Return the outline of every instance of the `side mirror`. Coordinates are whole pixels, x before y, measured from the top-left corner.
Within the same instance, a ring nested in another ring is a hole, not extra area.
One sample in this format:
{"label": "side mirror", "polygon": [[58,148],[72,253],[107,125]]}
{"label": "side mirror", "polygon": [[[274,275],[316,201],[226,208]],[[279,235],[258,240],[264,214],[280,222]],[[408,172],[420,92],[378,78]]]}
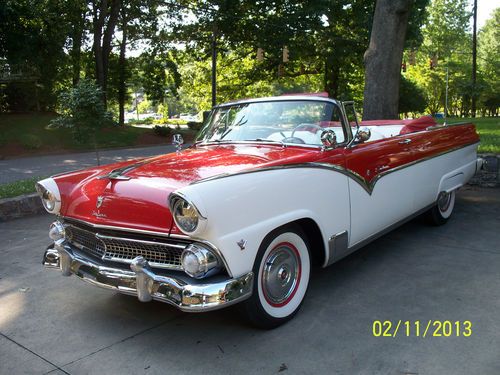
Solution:
{"label": "side mirror", "polygon": [[177,152],[180,152],[181,149],[183,144],[184,144],[184,140],[181,134],[174,134],[173,137],[172,144],[176,146]]}
{"label": "side mirror", "polygon": [[359,142],[365,142],[369,140],[371,136],[371,132],[369,128],[365,127],[359,129],[356,134],[355,140]]}
{"label": "side mirror", "polygon": [[329,149],[334,147],[337,143],[337,141],[335,133],[333,130],[325,130],[321,133],[320,138],[324,149]]}

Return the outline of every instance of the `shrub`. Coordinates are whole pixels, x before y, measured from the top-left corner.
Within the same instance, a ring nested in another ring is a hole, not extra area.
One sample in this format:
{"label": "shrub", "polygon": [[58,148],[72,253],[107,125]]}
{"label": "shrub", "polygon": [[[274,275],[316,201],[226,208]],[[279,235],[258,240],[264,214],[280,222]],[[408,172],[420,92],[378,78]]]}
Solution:
{"label": "shrub", "polygon": [[29,149],[34,150],[38,149],[42,147],[42,141],[38,136],[31,134],[23,134],[20,139],[20,143],[25,147]]}
{"label": "shrub", "polygon": [[187,121],[186,120],[178,119],[172,119],[163,117],[163,118],[156,120],[153,121],[153,123],[157,124],[176,125],[186,125],[187,123]]}
{"label": "shrub", "polygon": [[199,122],[192,122],[192,121],[187,123],[188,128],[195,131],[199,131],[202,127],[203,123]]}
{"label": "shrub", "polygon": [[95,132],[99,129],[114,124],[111,113],[107,112],[102,99],[103,95],[102,91],[93,81],[87,80],[81,80],[76,86],[60,95],[59,100],[61,115],[50,123],[51,127],[67,127],[73,129],[76,140],[83,143],[87,141],[91,136],[95,136]]}
{"label": "shrub", "polygon": [[153,127],[153,129],[155,133],[156,134],[163,137],[167,137],[172,134],[172,129],[167,126],[161,126],[157,125]]}

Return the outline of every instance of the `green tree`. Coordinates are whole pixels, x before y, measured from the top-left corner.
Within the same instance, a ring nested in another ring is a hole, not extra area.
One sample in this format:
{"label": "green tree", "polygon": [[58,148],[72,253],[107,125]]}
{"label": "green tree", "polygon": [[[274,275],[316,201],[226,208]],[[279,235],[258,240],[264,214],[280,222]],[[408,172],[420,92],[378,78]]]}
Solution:
{"label": "green tree", "polygon": [[500,105],[500,18],[500,8],[496,8],[492,13],[492,17],[487,20],[484,26],[478,33],[478,42],[479,46],[478,51],[478,60],[480,73],[484,80],[484,88],[479,103],[482,109],[483,115],[487,113],[491,115],[497,116]]}
{"label": "green tree", "polygon": [[18,1],[0,1],[0,59],[4,62],[3,72],[8,75],[9,81],[3,89],[10,110],[24,111],[29,110],[51,110],[55,107],[57,82],[61,80],[67,58],[64,52],[69,26],[64,18],[67,9],[62,2],[51,0],[16,0]]}

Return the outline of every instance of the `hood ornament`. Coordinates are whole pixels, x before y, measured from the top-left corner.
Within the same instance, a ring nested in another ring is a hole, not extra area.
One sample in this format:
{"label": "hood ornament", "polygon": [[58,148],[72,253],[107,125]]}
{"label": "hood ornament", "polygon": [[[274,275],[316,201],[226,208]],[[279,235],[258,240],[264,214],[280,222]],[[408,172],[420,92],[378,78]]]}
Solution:
{"label": "hood ornament", "polygon": [[184,140],[181,134],[174,134],[172,140],[172,144],[175,145],[176,149],[176,152],[179,153],[182,149],[182,145],[184,144]]}

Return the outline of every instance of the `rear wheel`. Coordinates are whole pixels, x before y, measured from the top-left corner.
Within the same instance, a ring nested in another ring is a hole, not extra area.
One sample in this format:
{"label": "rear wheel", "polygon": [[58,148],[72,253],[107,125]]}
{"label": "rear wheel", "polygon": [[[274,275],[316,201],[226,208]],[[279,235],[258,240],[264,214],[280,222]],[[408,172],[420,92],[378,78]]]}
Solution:
{"label": "rear wheel", "polygon": [[258,327],[272,329],[290,320],[299,310],[307,290],[310,273],[310,255],[307,239],[299,227],[290,225],[271,232],[264,240],[259,249],[253,269],[254,275],[253,296],[242,304],[244,311],[251,323]]}
{"label": "rear wheel", "polygon": [[447,192],[442,191],[439,195],[435,206],[428,211],[427,215],[428,221],[432,224],[437,226],[442,225],[446,223],[450,217],[453,211],[455,202],[455,191]]}

